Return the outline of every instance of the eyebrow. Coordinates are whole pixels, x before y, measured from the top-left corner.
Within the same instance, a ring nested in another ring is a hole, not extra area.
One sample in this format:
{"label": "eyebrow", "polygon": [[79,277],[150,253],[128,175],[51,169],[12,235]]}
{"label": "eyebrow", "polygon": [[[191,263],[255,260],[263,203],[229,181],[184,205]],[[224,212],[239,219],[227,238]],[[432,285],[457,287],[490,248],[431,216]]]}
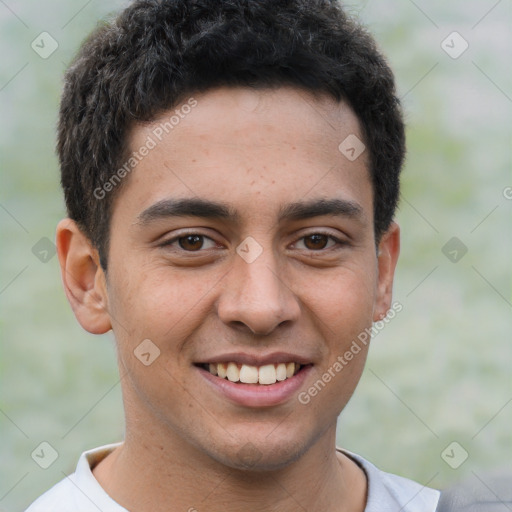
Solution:
{"label": "eyebrow", "polygon": [[192,216],[213,219],[231,220],[235,222],[239,220],[239,214],[234,210],[225,204],[203,199],[193,198],[187,198],[183,199],[166,199],[159,201],[148,208],[138,215],[138,224],[145,225],[162,218]]}
{"label": "eyebrow", "polygon": [[302,220],[315,217],[328,215],[352,218],[361,220],[364,216],[363,208],[356,202],[343,199],[333,198],[335,199],[318,199],[305,202],[299,202],[291,203],[282,207],[279,212],[278,221],[288,220]]}
{"label": "eyebrow", "polygon": [[[144,225],[164,218],[189,216],[212,219],[227,220],[235,223],[239,222],[241,217],[238,211],[226,204],[198,198],[185,198],[183,199],[165,199],[157,202],[146,209],[138,216],[137,224]],[[344,217],[362,220],[364,216],[363,208],[358,203],[348,200],[336,198],[332,199],[316,199],[307,201],[290,203],[281,207],[278,214],[278,222],[287,221],[302,220],[327,215]]]}

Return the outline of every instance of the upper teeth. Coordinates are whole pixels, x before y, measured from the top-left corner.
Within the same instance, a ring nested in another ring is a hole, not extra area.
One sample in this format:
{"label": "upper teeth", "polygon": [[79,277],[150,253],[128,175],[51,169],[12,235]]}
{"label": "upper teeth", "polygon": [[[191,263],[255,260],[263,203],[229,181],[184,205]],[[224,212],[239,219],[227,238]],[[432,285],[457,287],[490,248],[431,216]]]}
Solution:
{"label": "upper teeth", "polygon": [[207,366],[211,374],[227,379],[232,382],[253,383],[265,384],[266,385],[273,384],[278,381],[282,381],[293,376],[300,368],[300,364],[294,362],[274,364],[269,364],[258,367],[244,364],[238,364],[233,361],[228,363],[209,363]]}

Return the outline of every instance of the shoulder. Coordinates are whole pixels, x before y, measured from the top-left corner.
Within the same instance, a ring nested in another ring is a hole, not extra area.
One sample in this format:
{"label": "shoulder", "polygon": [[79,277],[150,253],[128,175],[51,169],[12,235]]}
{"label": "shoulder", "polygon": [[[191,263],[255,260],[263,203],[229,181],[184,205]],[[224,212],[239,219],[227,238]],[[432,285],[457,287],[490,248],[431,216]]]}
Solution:
{"label": "shoulder", "polygon": [[76,510],[77,504],[75,499],[76,491],[71,480],[75,474],[65,478],[51,488],[30,505],[26,512],[57,512],[71,510]]}
{"label": "shoulder", "polygon": [[79,459],[75,472],[60,481],[31,504],[25,512],[88,512],[92,509],[98,509],[104,512],[127,512],[110,498],[101,487],[94,477],[91,468],[117,447],[121,443],[115,443],[84,452]]}
{"label": "shoulder", "polygon": [[367,475],[368,483],[368,491],[367,504],[365,512],[415,512],[435,512],[440,496],[440,491],[422,485],[416,482],[406,478],[379,470],[375,465],[358,455],[338,448],[343,453],[360,465]]}

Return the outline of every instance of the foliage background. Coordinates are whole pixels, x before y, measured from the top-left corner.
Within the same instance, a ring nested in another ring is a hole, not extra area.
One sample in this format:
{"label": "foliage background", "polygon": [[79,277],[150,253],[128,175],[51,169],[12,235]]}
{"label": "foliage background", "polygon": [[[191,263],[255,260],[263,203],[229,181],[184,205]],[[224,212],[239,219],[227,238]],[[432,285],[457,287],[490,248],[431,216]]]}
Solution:
{"label": "foliage background", "polygon": [[[381,468],[439,488],[463,476],[484,481],[488,470],[498,468],[512,470],[510,427],[512,423],[511,264],[511,209],[511,152],[512,77],[510,60],[512,4],[510,0],[451,1],[376,0],[346,3],[348,10],[362,19],[373,32],[394,69],[408,120],[408,155],[398,220],[402,228],[402,253],[396,280],[395,300],[401,301],[404,310],[374,339],[364,378],[339,423],[339,444],[368,458]],[[3,118],[0,127],[1,162],[0,215],[2,226],[0,295],[1,308],[0,511],[21,510],[44,491],[73,470],[81,451],[122,439],[124,424],[113,340],[109,334],[98,338],[79,329],[62,291],[56,256],[43,264],[31,251],[43,236],[54,240],[55,225],[64,213],[54,149],[56,120],[62,73],[84,38],[100,18],[124,5],[120,0],[78,2],[5,0],[0,3],[1,46],[0,97]],[[31,49],[31,42],[43,31],[50,32],[60,46],[48,59],[42,59]],[[46,471],[36,465],[30,454],[44,440],[58,451],[59,458]],[[469,42],[468,51],[454,60],[441,49],[441,42],[455,30]],[[468,459],[457,469],[452,469],[440,455],[453,440],[468,452]],[[467,253],[455,264],[441,250],[455,236],[467,247]]]}

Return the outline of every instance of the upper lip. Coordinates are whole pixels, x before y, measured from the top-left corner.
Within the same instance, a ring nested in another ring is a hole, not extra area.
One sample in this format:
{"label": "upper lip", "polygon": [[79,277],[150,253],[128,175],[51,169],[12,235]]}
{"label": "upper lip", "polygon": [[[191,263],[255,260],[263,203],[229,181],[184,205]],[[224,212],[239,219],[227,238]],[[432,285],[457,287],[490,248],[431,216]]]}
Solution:
{"label": "upper lip", "polygon": [[213,364],[234,362],[254,366],[262,366],[268,364],[273,364],[294,362],[303,365],[312,364],[312,362],[309,358],[295,354],[283,352],[275,352],[267,354],[253,354],[237,352],[235,353],[227,353],[206,358],[196,364],[213,363]]}

